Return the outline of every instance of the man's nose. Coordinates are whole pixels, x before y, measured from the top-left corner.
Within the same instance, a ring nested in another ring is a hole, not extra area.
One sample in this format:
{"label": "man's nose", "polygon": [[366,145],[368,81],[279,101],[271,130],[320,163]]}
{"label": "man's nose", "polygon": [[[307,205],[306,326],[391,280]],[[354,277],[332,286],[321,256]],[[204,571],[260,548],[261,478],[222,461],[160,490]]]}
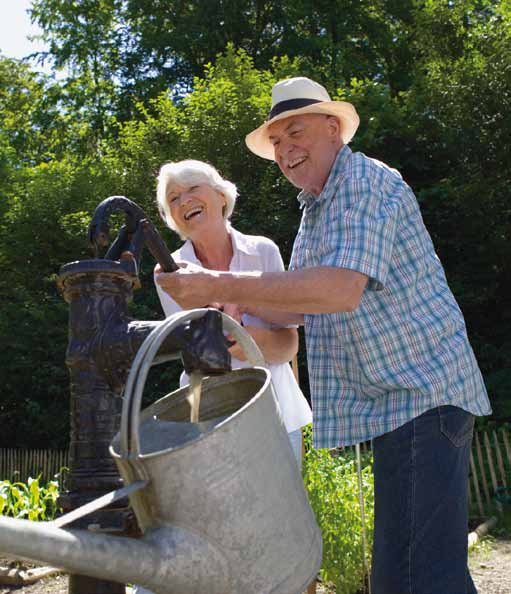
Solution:
{"label": "man's nose", "polygon": [[290,140],[282,143],[282,155],[287,157],[291,155],[294,151],[295,147],[294,143]]}
{"label": "man's nose", "polygon": [[285,157],[287,157],[289,153],[291,144],[284,141],[280,141],[274,148],[275,160],[278,161]]}

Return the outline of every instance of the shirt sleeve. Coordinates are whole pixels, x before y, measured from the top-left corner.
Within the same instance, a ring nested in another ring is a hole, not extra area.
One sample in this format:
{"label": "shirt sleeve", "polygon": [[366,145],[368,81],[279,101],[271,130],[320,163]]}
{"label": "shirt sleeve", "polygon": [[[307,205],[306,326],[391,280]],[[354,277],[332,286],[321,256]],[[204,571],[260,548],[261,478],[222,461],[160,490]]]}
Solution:
{"label": "shirt sleeve", "polygon": [[344,192],[349,191],[349,204],[345,209],[333,210],[329,224],[330,230],[325,234],[326,242],[323,247],[321,258],[321,265],[350,269],[357,271],[369,277],[367,288],[371,290],[382,290],[386,285],[396,233],[399,208],[398,202],[387,201],[383,192],[373,188],[367,179],[349,180],[349,188],[339,188]]}
{"label": "shirt sleeve", "polygon": [[[284,263],[278,246],[273,241],[269,241],[265,246],[265,253],[263,259],[263,272],[281,272],[285,271]],[[272,324],[270,328],[297,328],[297,324],[282,325]]]}
{"label": "shirt sleeve", "polygon": [[156,289],[165,317],[168,317],[174,313],[182,311],[182,309],[172,298],[168,293],[166,293],[156,281],[156,276],[154,276],[154,282]]}
{"label": "shirt sleeve", "polygon": [[285,269],[283,260],[279,249],[277,245],[272,241],[268,241],[264,244],[263,259],[262,257],[263,265],[263,272],[283,272]]}

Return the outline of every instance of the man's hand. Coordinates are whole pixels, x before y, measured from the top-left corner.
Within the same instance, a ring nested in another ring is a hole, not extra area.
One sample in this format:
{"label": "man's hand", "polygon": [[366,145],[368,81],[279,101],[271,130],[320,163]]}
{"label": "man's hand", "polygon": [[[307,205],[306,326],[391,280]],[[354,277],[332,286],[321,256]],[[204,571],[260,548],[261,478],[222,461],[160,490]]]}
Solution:
{"label": "man's hand", "polygon": [[184,309],[191,309],[199,307],[204,307],[215,302],[214,287],[214,281],[219,275],[215,272],[201,267],[191,263],[179,263],[180,268],[176,272],[170,273],[163,273],[158,265],[155,269],[155,279],[162,289],[166,292]]}

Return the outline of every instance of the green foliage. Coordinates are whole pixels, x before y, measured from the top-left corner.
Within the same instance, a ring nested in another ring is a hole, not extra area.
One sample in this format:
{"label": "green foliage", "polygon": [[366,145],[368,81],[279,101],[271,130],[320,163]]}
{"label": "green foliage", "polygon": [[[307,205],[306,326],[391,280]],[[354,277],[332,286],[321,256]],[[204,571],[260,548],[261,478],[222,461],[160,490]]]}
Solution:
{"label": "green foliage", "polygon": [[[6,193],[8,205],[0,224],[0,297],[3,303],[0,318],[0,335],[2,339],[3,364],[0,371],[3,394],[0,403],[3,430],[0,442],[7,446],[13,443],[20,447],[65,447],[68,441],[69,379],[64,363],[67,337],[67,306],[58,294],[55,281],[57,272],[63,263],[91,256],[87,245],[86,226],[92,207],[102,199],[99,168],[94,180],[94,161],[83,159],[79,164],[72,157],[15,170]],[[89,211],[82,210],[89,205]]]}
{"label": "green foliage", "polygon": [[[508,114],[511,107],[511,74],[507,65],[511,59],[511,24],[508,2],[466,0],[454,3],[429,0],[417,14],[420,69],[409,94],[409,109],[418,115],[415,127],[421,131],[420,145],[430,153],[429,180],[419,191],[425,220],[430,228],[449,280],[464,312],[470,337],[493,396],[499,400],[495,408],[502,414],[506,397],[502,395],[504,374],[492,375],[511,366],[511,352],[508,339],[511,319],[507,286],[511,284],[511,253],[510,242],[511,216],[508,181],[511,170],[509,138],[511,131]],[[502,418],[510,418],[507,411]]]}
{"label": "green foliage", "polygon": [[[31,71],[28,66],[18,61],[0,56],[0,153],[13,168],[25,164],[34,164],[48,157],[57,147],[60,120],[57,113],[54,90],[45,80],[42,76]],[[0,155],[0,167],[3,159]]]}
{"label": "green foliage", "polygon": [[251,58],[258,69],[269,69],[275,57],[303,58],[303,71],[329,84],[347,84],[352,77],[378,79],[398,91],[409,83],[412,58],[410,38],[413,31],[412,2],[384,2],[380,0],[288,0],[244,1],[242,8],[237,0],[195,0],[185,3],[168,0],[153,2],[146,0],[81,0],[71,3],[58,0],[34,0],[30,15],[42,30],[42,37],[51,48],[43,57],[56,67],[68,69],[66,98],[79,110],[87,105],[93,128],[99,130],[110,108],[123,121],[133,116],[136,102],[152,100],[171,87],[174,96],[182,96],[191,89],[194,77],[202,77],[204,69],[229,44],[241,49]]}
{"label": "green foliage", "polygon": [[[270,106],[271,87],[278,78],[298,74],[299,63],[283,59],[274,61],[272,72],[257,70],[246,53],[229,46],[224,55],[219,56],[215,64],[207,66],[203,77],[194,79],[194,91],[177,104],[165,93],[145,106],[140,105],[137,119],[119,125],[119,137],[105,143],[105,160],[112,182],[117,188],[116,193],[125,194],[137,201],[154,221],[159,221],[154,202],[157,173],[161,164],[167,161],[192,157],[213,163],[223,175],[236,183],[240,193],[232,222],[244,232],[270,235],[281,247],[285,256],[289,255],[292,242],[291,228],[298,225],[300,211],[289,198],[290,186],[280,175],[276,167],[252,157],[244,146],[244,136],[265,118]],[[179,239],[161,227],[163,235],[171,247],[177,246]]]}
{"label": "green foliage", "polygon": [[[85,228],[96,205],[107,196],[123,194],[139,203],[154,222],[159,223],[154,201],[157,174],[162,162],[192,157],[209,161],[237,185],[240,192],[232,222],[244,232],[269,236],[278,243],[287,262],[300,217],[293,189],[273,164],[249,154],[243,137],[267,117],[272,83],[284,77],[306,74],[323,82],[333,97],[354,102],[362,120],[352,146],[397,167],[415,191],[448,279],[466,317],[470,337],[500,418],[508,418],[511,313],[508,288],[511,284],[511,210],[509,206],[511,111],[511,12],[509,0],[386,2],[379,0],[247,2],[241,11],[237,2],[194,0],[188,3],[108,0],[90,1],[35,0],[32,14],[50,45],[47,59],[69,73],[61,82],[36,74],[21,62],[0,57],[0,335],[2,352],[0,412],[3,430],[0,444],[65,447],[68,434],[68,377],[64,365],[68,308],[56,291],[55,278],[62,263],[90,257]],[[135,295],[132,314],[142,319],[158,319],[163,316],[152,284],[153,259],[144,253],[140,272],[142,287]],[[179,239],[160,224],[159,229],[171,249],[178,247]],[[305,349],[301,349],[301,378],[306,386]]]}
{"label": "green foliage", "polygon": [[486,380],[487,387],[492,403],[494,416],[501,419],[511,419],[511,401],[509,397],[511,393],[511,368],[505,368],[499,369],[488,374]]}
{"label": "green foliage", "polygon": [[122,46],[122,28],[118,22],[117,13],[122,3],[117,0],[81,0],[77,2],[63,2],[59,0],[34,0],[30,11],[32,20],[37,21],[43,31],[42,38],[49,44],[50,50],[43,58],[51,58],[54,66],[59,69],[67,68],[70,72],[62,86],[62,100],[64,105],[77,116],[84,113],[92,131],[92,137],[98,141],[106,131],[112,110],[111,102],[116,90],[115,76],[118,71],[120,62],[119,54]]}
{"label": "green foliage", "polygon": [[[364,565],[361,514],[359,499],[359,488],[355,457],[352,451],[345,449],[334,454],[325,449],[312,449],[311,444],[311,431],[309,426],[305,433],[306,452],[303,469],[305,487],[323,537],[323,560],[321,574],[324,581],[334,584],[336,594],[353,594],[364,586]],[[362,470],[367,542],[366,554],[370,560],[374,515],[374,489],[372,473],[372,459],[370,454],[363,455]]]}
{"label": "green foliage", "polygon": [[40,482],[40,477],[28,479],[27,483],[19,482],[11,482],[7,480],[0,481],[0,515],[9,516],[20,519],[26,519],[34,521],[49,521],[54,519],[58,510],[57,501],[59,494],[59,486],[58,481],[54,480],[45,484]]}

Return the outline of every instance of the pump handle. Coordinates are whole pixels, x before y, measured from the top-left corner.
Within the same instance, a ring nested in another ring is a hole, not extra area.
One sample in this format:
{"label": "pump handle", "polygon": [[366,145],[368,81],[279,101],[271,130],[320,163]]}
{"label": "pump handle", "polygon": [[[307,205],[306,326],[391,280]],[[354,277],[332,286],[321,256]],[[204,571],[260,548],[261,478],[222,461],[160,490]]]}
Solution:
{"label": "pump handle", "polygon": [[96,258],[100,247],[108,246],[109,241],[109,218],[112,213],[120,211],[125,214],[125,223],[121,228],[117,236],[103,258],[113,260],[123,260],[123,254],[127,253],[132,254],[137,270],[144,242],[145,242],[151,253],[159,263],[164,272],[175,272],[178,267],[161,237],[155,227],[147,218],[143,210],[135,203],[124,196],[110,196],[99,204],[95,211],[88,231],[89,241],[95,250]]}
{"label": "pump handle", "polygon": [[174,272],[179,268],[173,258],[164,242],[153,224],[147,219],[142,219],[139,224],[141,226],[146,245],[153,256],[161,266],[163,272]]}

